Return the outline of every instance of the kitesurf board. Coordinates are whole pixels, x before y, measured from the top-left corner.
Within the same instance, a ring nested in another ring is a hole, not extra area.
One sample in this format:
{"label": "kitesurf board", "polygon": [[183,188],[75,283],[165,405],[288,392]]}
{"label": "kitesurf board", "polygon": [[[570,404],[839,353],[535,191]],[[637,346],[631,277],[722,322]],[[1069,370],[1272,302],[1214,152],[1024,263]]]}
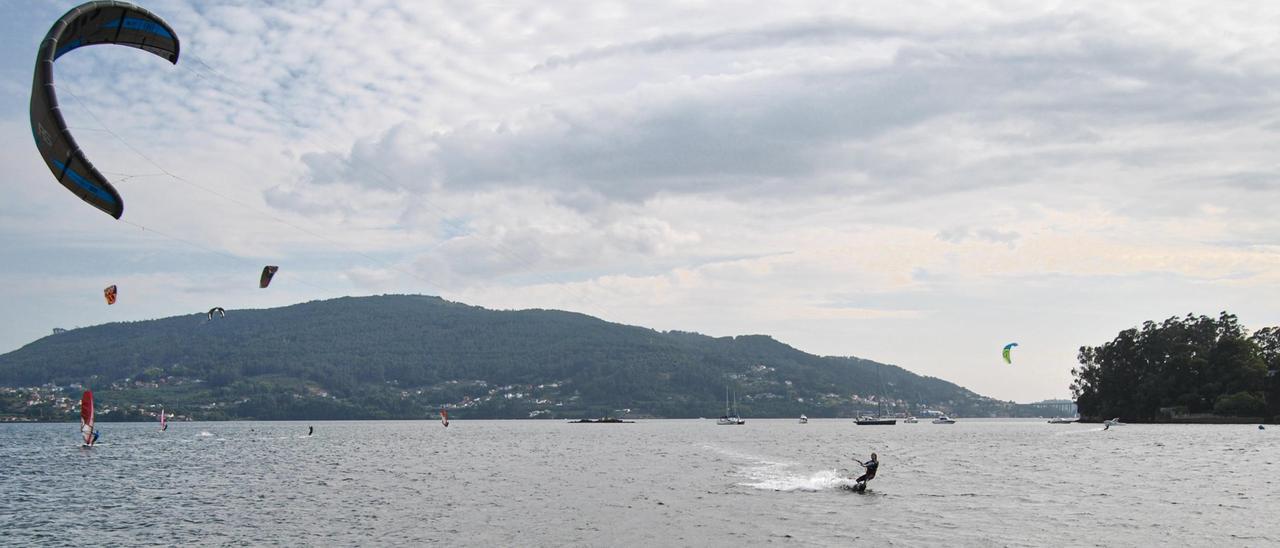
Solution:
{"label": "kitesurf board", "polygon": [[841,485],[840,488],[844,490],[856,493],[861,493],[865,492],[866,488],[866,484],[855,484],[853,485]]}

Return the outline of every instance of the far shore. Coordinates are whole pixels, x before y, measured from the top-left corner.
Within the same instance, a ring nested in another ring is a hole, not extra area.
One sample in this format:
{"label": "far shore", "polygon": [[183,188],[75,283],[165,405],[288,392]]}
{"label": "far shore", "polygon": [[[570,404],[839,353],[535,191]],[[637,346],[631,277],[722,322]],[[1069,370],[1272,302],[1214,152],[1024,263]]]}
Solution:
{"label": "far shore", "polygon": [[[1158,420],[1129,420],[1121,418],[1122,424],[1211,424],[1232,425],[1255,424],[1280,424],[1280,416],[1267,419],[1259,417],[1194,416],[1170,418]],[[395,422],[418,421],[438,421],[438,417],[380,419],[362,419],[358,418],[342,419],[297,418],[279,419],[234,418],[226,419],[183,419],[170,421],[174,425],[191,422],[209,423],[250,422],[367,422],[382,421]],[[54,424],[65,423],[78,424],[78,418],[45,420],[24,417],[0,416],[0,424]],[[574,422],[580,418],[473,418],[451,417],[451,421],[527,421],[550,422]],[[1004,420],[1028,422],[1046,421],[1053,417],[953,417],[958,421],[989,421]],[[629,417],[625,420],[640,422],[654,420],[686,420],[697,421],[714,419],[702,417]],[[99,420],[98,424],[155,423],[153,419],[138,420]],[[856,417],[810,417],[811,421],[854,421]],[[1106,419],[1082,418],[1070,424],[1102,424]],[[743,417],[749,420],[780,420],[795,421],[795,417]],[[929,423],[929,419],[920,419],[921,424]]]}

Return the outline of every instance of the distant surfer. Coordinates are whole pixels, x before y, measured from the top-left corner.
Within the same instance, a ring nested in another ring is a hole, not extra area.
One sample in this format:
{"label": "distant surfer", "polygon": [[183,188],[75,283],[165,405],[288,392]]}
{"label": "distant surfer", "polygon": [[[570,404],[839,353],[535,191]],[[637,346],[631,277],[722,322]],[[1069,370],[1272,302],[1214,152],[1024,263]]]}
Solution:
{"label": "distant surfer", "polygon": [[310,436],[312,435],[314,431],[314,427],[313,426],[309,426],[308,436]]}
{"label": "distant surfer", "polygon": [[857,484],[855,489],[864,490],[868,481],[875,478],[878,468],[878,458],[877,454],[873,452],[870,460],[866,462],[856,461],[860,465],[866,470],[864,474],[860,476],[855,480]]}

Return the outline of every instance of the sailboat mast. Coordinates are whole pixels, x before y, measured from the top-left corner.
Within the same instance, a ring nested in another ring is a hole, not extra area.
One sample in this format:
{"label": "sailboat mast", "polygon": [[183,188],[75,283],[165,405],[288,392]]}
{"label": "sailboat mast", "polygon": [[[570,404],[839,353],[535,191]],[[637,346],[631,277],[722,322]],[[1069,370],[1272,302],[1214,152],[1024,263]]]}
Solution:
{"label": "sailboat mast", "polygon": [[885,396],[884,383],[882,375],[882,366],[877,363],[877,370],[880,387],[880,395],[878,398],[878,407],[879,417],[885,417],[884,411],[883,400]]}

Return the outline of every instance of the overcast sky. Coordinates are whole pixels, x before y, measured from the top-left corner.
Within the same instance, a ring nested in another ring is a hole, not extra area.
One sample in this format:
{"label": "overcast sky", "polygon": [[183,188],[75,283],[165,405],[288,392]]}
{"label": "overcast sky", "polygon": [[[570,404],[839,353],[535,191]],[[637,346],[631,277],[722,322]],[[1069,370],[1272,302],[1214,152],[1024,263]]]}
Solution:
{"label": "overcast sky", "polygon": [[[125,201],[124,222],[114,220],[69,194],[48,172],[31,141],[28,107],[34,53],[50,24],[75,2],[6,0],[0,10],[0,278],[5,286],[0,352],[19,348],[53,329],[192,313],[210,308],[262,308],[345,295],[423,293],[497,309],[552,308],[583,312],[614,322],[716,335],[767,334],[810,353],[866,357],[953,381],[988,396],[1023,401],[1066,396],[1077,351],[1148,319],[1230,310],[1252,329],[1280,322],[1280,46],[1280,4],[1133,2],[646,2],[300,1],[271,3],[206,0],[144,2],[174,27],[183,42],[178,65],[127,47],[84,47],[58,60],[54,74],[66,118],[90,159],[113,180]],[[282,266],[270,290],[256,289],[263,264]],[[100,290],[118,284],[121,301],[106,307]],[[1019,342],[1012,367],[999,359],[1007,342]]]}

